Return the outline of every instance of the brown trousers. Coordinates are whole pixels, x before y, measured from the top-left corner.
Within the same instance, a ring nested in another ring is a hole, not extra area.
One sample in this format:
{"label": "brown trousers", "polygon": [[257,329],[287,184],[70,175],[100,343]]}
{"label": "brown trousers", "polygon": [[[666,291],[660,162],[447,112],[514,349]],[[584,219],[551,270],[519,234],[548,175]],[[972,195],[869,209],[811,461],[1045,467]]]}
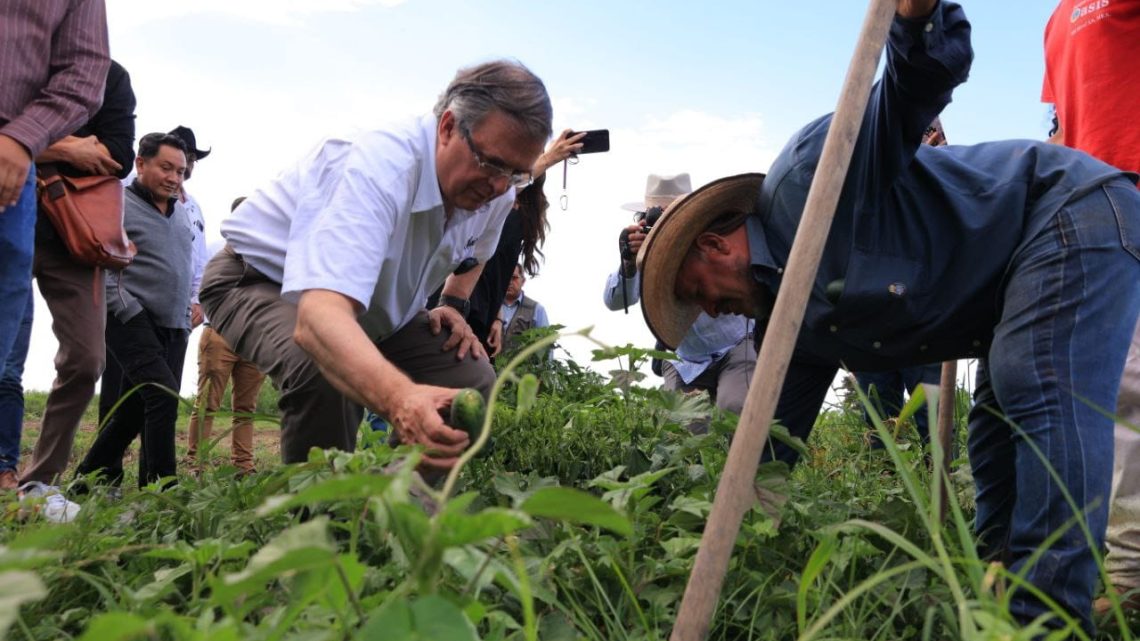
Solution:
{"label": "brown trousers", "polygon": [[[250,415],[256,410],[258,395],[265,377],[254,364],[239,357],[212,327],[206,325],[200,337],[198,349],[198,392],[199,398],[191,415],[188,433],[188,458],[193,466],[197,465],[198,446],[200,442],[210,442],[215,414],[219,409],[225,389],[231,378],[233,382],[232,409],[231,453],[233,465],[243,472],[251,471],[254,467],[253,456],[253,420]],[[199,417],[199,410],[204,411],[204,416]]]}
{"label": "brown trousers", "polygon": [[[354,450],[363,409],[345,397],[324,378],[315,362],[292,340],[297,318],[296,305],[281,298],[281,286],[245,263],[229,246],[210,259],[206,267],[199,298],[213,327],[240,356],[250,361],[268,375],[280,393],[282,439],[281,450],[284,463],[304,462],[311,447]],[[470,356],[459,362],[452,351],[444,352],[442,346],[449,336],[447,330],[432,336],[426,310],[390,336],[377,341],[376,347],[386,358],[416,382],[447,387],[473,387],[488,395],[495,379],[494,370],[486,359],[474,360]]]}
{"label": "brown trousers", "polygon": [[52,316],[52,330],[59,344],[55,359],[56,376],[46,402],[41,429],[30,461],[21,474],[21,480],[53,484],[67,468],[76,432],[83,414],[92,398],[105,363],[106,304],[101,269],[96,283],[96,268],[75,262],[53,231],[45,234],[38,224],[33,269],[33,274]]}

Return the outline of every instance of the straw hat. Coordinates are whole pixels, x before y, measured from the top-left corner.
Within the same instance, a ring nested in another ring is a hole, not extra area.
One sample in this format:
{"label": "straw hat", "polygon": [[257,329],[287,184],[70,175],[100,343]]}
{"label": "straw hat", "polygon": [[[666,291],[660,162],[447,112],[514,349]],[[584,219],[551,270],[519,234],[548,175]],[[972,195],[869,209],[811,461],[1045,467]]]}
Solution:
{"label": "straw hat", "polygon": [[721,214],[729,210],[754,211],[764,174],[749,173],[719,179],[704,186],[673,203],[661,216],[640,248],[637,262],[641,273],[641,305],[646,323],[657,339],[672,349],[676,348],[702,310],[696,304],[680,301],[675,294],[675,283],[682,263],[697,237]]}
{"label": "straw hat", "polygon": [[650,174],[647,179],[647,185],[643,202],[635,202],[624,204],[622,208],[631,211],[645,211],[653,207],[668,207],[673,201],[682,196],[688,194],[692,191],[690,175],[686,172],[674,175],[666,175]]}

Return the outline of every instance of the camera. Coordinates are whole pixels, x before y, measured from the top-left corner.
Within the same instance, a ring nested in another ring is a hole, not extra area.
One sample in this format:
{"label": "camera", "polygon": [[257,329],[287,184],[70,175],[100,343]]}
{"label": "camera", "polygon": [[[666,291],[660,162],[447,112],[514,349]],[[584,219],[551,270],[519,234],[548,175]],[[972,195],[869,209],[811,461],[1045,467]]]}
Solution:
{"label": "camera", "polygon": [[[664,210],[662,207],[651,207],[643,211],[637,212],[634,217],[636,222],[640,225],[640,232],[647,235],[660,217]],[[619,235],[619,250],[622,260],[628,262],[632,262],[637,256],[630,246],[629,240],[630,230],[624,228]]]}

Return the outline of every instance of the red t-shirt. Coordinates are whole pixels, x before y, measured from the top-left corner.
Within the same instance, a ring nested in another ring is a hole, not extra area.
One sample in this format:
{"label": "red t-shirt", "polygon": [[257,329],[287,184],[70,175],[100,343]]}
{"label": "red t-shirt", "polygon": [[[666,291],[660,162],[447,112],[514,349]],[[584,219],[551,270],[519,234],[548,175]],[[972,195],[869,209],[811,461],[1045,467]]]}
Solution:
{"label": "red t-shirt", "polygon": [[1129,171],[1140,172],[1140,35],[1140,0],[1062,0],[1049,20],[1045,33],[1045,76],[1041,100],[1055,104],[1066,145],[1082,150],[1110,164]]}

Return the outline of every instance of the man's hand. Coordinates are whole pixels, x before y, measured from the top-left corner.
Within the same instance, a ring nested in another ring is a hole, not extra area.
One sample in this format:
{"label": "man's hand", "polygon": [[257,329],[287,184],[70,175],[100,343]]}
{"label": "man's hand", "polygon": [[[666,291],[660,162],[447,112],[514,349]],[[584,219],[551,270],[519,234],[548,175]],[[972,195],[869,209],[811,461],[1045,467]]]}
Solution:
{"label": "man's hand", "polygon": [[504,328],[504,322],[500,319],[496,318],[491,325],[488,336],[488,345],[493,349],[489,356],[493,358],[497,356],[502,352],[502,339]]}
{"label": "man's hand", "polygon": [[191,329],[196,328],[204,322],[204,314],[201,305],[197,303],[191,303]]}
{"label": "man's hand", "polygon": [[54,144],[38,158],[42,161],[62,161],[89,175],[115,175],[122,169],[121,165],[112,158],[109,152],[95,136],[80,137],[70,136]]}
{"label": "man's hand", "polygon": [[430,328],[434,336],[439,334],[443,328],[448,328],[452,333],[443,346],[443,351],[449,351],[456,348],[456,360],[463,360],[469,352],[474,360],[487,356],[485,350],[473,331],[459,312],[453,308],[446,306],[441,306],[429,311]]}
{"label": "man's hand", "polygon": [[0,134],[0,214],[9,207],[15,206],[19,200],[24,185],[28,177],[28,173],[31,162],[30,154],[19,142],[8,136]]}
{"label": "man's hand", "polygon": [[466,431],[449,428],[441,417],[441,411],[448,407],[458,390],[426,385],[414,384],[395,399],[386,417],[403,444],[423,444],[428,449],[421,465],[445,470],[453,467],[462,453],[470,444]]}
{"label": "man's hand", "polygon": [[625,251],[622,252],[622,274],[627,278],[631,278],[637,273],[636,258],[640,248],[648,235],[642,231],[641,223],[633,223],[622,230],[621,237],[625,240],[621,241],[628,247],[628,260]]}
{"label": "man's hand", "polygon": [[938,0],[899,0],[897,10],[897,14],[902,17],[909,19],[921,19],[929,17],[933,12],[934,8],[937,4]]}

